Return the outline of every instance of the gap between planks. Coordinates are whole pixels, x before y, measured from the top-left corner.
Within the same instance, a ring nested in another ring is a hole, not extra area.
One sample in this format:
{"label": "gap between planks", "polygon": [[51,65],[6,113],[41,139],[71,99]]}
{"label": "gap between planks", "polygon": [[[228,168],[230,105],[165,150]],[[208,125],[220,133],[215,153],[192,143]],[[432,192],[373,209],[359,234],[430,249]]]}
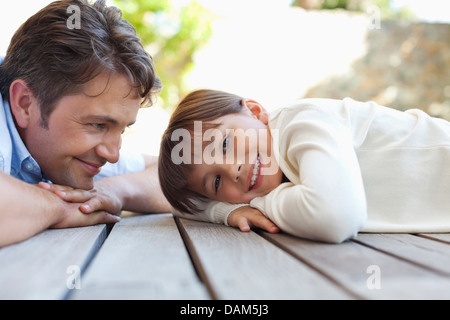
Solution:
{"label": "gap between planks", "polygon": [[201,260],[196,250],[194,245],[185,228],[181,222],[179,217],[173,216],[175,222],[187,251],[195,271],[200,281],[205,285],[206,289],[212,300],[217,300],[218,297],[213,288],[208,278],[201,262]]}
{"label": "gap between planks", "polygon": [[273,237],[269,233],[262,230],[257,230],[256,233],[260,236],[274,245],[284,251],[310,268],[321,275],[340,288],[344,291],[350,296],[357,300],[362,300],[366,298],[352,291],[343,285],[333,277],[326,272],[316,266],[307,259],[298,254],[282,243],[278,241]]}

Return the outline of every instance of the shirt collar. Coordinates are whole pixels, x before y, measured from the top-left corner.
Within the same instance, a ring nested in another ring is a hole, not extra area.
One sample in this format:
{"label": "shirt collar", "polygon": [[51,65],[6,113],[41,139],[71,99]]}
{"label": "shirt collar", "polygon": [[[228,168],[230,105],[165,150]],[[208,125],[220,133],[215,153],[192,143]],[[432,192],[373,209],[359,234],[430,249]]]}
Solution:
{"label": "shirt collar", "polygon": [[37,183],[42,180],[42,175],[40,167],[37,163],[33,158],[26,147],[19,134],[15,125],[10,108],[8,101],[3,101],[3,104],[5,111],[6,120],[11,139],[12,145],[11,170],[11,175],[15,176],[20,179],[30,183]]}

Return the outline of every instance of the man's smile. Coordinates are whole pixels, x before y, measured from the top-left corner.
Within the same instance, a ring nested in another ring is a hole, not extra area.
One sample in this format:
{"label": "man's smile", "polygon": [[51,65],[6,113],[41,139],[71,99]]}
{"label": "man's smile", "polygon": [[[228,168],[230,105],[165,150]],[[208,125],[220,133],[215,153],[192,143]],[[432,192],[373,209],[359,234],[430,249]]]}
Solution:
{"label": "man's smile", "polygon": [[79,158],[74,158],[79,161],[86,170],[87,171],[92,175],[95,175],[99,173],[101,169],[101,167],[106,163],[102,163],[90,162],[82,160]]}

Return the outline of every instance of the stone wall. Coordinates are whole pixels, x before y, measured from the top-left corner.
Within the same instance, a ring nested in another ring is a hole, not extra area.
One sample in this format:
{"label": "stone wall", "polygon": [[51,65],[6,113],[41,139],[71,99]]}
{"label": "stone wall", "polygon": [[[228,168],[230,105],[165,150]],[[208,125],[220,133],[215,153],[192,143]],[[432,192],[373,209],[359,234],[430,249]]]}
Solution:
{"label": "stone wall", "polygon": [[362,101],[373,100],[383,105],[403,110],[410,108],[419,108],[434,116],[442,117],[450,121],[450,24],[436,24],[394,21],[381,21],[380,28],[369,30],[366,37],[367,45],[366,54],[354,61],[347,72],[331,75],[305,92],[305,97],[327,97],[340,99],[347,96]]}

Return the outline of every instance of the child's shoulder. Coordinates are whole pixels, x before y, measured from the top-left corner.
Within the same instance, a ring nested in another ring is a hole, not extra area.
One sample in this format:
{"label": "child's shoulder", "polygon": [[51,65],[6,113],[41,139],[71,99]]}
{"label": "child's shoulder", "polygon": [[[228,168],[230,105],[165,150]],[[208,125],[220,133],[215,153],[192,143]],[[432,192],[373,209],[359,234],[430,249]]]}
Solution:
{"label": "child's shoulder", "polygon": [[320,113],[324,112],[328,113],[333,112],[342,107],[345,103],[347,98],[342,100],[325,98],[306,98],[300,99],[285,105],[271,112],[271,120],[276,119],[282,117],[287,117],[291,118],[295,115],[303,111],[316,111]]}
{"label": "child's shoulder", "polygon": [[338,107],[342,105],[347,100],[351,100],[350,98],[346,98],[342,100],[327,98],[305,98],[299,99],[294,101],[279,108],[274,112],[280,112],[285,111],[287,112],[295,110],[304,110],[315,109],[319,110],[323,108],[328,109]]}

